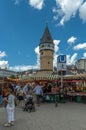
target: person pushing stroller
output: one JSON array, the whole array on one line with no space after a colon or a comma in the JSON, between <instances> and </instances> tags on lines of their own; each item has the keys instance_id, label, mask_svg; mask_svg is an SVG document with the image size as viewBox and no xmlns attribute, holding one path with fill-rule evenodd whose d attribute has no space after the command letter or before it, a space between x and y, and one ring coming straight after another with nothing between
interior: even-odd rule
<instances>
[{"instance_id":1,"label":"person pushing stroller","mask_svg":"<svg viewBox=\"0 0 86 130\"><path fill-rule=\"evenodd\" d=\"M33 98L32 91L28 91L30 92L27 92L25 99L25 102L24 111L30 111L28 112L35 111L35 105L33 101Z\"/></svg>"}]
</instances>

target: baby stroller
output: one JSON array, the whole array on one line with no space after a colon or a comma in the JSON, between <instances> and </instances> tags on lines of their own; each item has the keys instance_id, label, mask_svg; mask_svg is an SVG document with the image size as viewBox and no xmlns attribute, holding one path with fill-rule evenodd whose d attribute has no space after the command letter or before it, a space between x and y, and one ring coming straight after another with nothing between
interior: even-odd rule
<instances>
[{"instance_id":1,"label":"baby stroller","mask_svg":"<svg viewBox=\"0 0 86 130\"><path fill-rule=\"evenodd\" d=\"M26 99L25 107L24 107L23 111L27 111L32 112L32 111L35 112L35 105L33 101L33 97L28 97L30 98Z\"/></svg>"}]
</instances>

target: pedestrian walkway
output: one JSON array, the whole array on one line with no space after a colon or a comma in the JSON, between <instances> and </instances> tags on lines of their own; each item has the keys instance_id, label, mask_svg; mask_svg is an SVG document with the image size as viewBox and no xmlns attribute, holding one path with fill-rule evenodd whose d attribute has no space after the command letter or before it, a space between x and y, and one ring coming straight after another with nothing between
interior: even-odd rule
<instances>
[{"instance_id":1,"label":"pedestrian walkway","mask_svg":"<svg viewBox=\"0 0 86 130\"><path fill-rule=\"evenodd\" d=\"M8 128L6 127L4 127L4 123L6 123L6 110L4 108L0 107L0 130L7 130L5 129L14 130L46 130L86 130L86 105L81 103L59 103L58 107L55 107L55 104L51 103L44 103L43 105L42 103L40 107L36 106L36 112L30 112L32 113L27 112L23 112L21 107L16 107L15 117L16 121L15 120L15 125Z\"/></svg>"}]
</instances>

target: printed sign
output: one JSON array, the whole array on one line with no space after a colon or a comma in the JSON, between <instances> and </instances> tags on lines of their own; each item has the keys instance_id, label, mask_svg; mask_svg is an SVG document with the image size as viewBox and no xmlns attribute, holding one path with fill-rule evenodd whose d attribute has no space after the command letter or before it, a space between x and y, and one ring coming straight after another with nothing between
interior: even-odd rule
<instances>
[{"instance_id":1,"label":"printed sign","mask_svg":"<svg viewBox=\"0 0 86 130\"><path fill-rule=\"evenodd\" d=\"M57 59L57 68L58 72L60 70L66 71L66 55L59 55Z\"/></svg>"},{"instance_id":2,"label":"printed sign","mask_svg":"<svg viewBox=\"0 0 86 130\"><path fill-rule=\"evenodd\" d=\"M60 63L66 63L66 55L59 55L57 59L57 62Z\"/></svg>"}]
</instances>

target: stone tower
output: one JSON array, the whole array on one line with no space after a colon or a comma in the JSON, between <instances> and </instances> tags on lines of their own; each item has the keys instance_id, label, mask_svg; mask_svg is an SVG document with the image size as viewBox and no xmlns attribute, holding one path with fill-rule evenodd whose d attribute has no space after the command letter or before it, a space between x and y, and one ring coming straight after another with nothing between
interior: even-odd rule
<instances>
[{"instance_id":1,"label":"stone tower","mask_svg":"<svg viewBox=\"0 0 86 130\"><path fill-rule=\"evenodd\" d=\"M39 48L40 56L40 71L45 72L53 72L53 61L54 49L54 45L53 40L51 36L50 32L47 25L46 26L46 27L43 35L41 39L40 40Z\"/></svg>"}]
</instances>

